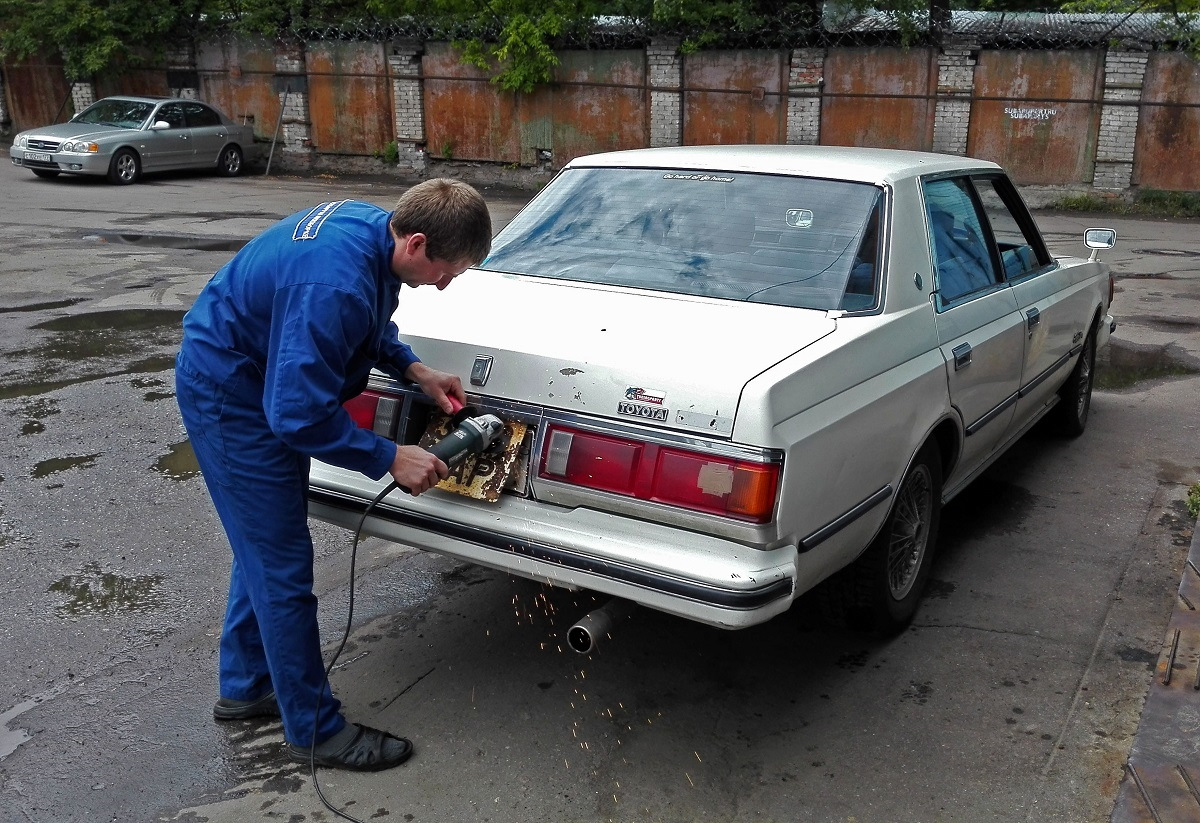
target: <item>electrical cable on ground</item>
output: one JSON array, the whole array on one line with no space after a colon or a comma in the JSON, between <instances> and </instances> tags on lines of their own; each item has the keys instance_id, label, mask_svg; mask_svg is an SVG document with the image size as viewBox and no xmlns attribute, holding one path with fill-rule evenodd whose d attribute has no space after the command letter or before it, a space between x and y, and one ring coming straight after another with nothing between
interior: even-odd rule
<instances>
[{"instance_id":1,"label":"electrical cable on ground","mask_svg":"<svg viewBox=\"0 0 1200 823\"><path fill-rule=\"evenodd\" d=\"M410 493L409 489L396 482L392 481L368 503L362 514L354 531L350 563L348 610L344 632L340 642L325 670L325 683L331 687L329 676L348 639L352 624L354 601L355 577L357 548L366 519L376 506L392 491L399 490ZM317 722L324 688L318 691L316 706L314 710L314 723L309 762L312 780L315 791L326 808L338 817L356 823L364 822L335 808L329 801L321 790L317 779L315 757Z\"/></svg>"}]
</instances>

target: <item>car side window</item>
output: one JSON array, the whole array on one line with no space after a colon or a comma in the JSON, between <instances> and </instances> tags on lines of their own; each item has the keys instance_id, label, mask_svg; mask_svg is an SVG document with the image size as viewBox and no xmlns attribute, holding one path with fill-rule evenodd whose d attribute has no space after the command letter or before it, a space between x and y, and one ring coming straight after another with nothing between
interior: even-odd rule
<instances>
[{"instance_id":1,"label":"car side window","mask_svg":"<svg viewBox=\"0 0 1200 823\"><path fill-rule=\"evenodd\" d=\"M186 115L188 126L194 128L211 127L221 125L220 118L214 110L202 104L193 102L181 103L181 105Z\"/></svg>"},{"instance_id":2,"label":"car side window","mask_svg":"<svg viewBox=\"0 0 1200 823\"><path fill-rule=\"evenodd\" d=\"M160 108L155 118L157 120L166 121L169 125L171 129L185 128L186 124L183 109L179 104L172 103L164 105Z\"/></svg>"},{"instance_id":3,"label":"car side window","mask_svg":"<svg viewBox=\"0 0 1200 823\"><path fill-rule=\"evenodd\" d=\"M1009 186L1004 186L1001 180L994 178L977 178L974 182L997 245L1001 261L1004 279L1011 281L1025 277L1052 262L1035 228L1027 220L1025 226L1018 220L1009 204L1010 199L1016 196ZM1017 204L1023 213L1024 205Z\"/></svg>"},{"instance_id":4,"label":"car side window","mask_svg":"<svg viewBox=\"0 0 1200 823\"><path fill-rule=\"evenodd\" d=\"M963 179L947 179L927 182L925 186L925 199L931 248L933 253L938 293L943 304L951 303L975 292L991 287L998 282L983 228L981 215L972 194L969 182Z\"/></svg>"}]
</instances>

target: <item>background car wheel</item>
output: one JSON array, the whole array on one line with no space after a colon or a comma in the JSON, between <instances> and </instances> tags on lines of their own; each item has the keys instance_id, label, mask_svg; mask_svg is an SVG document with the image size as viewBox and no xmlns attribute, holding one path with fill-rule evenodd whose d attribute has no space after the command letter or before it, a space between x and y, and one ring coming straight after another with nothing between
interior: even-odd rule
<instances>
[{"instance_id":1,"label":"background car wheel","mask_svg":"<svg viewBox=\"0 0 1200 823\"><path fill-rule=\"evenodd\" d=\"M140 161L137 155L132 149L122 148L115 153L110 163L108 178L112 183L123 185L134 184L140 177Z\"/></svg>"},{"instance_id":2,"label":"background car wheel","mask_svg":"<svg viewBox=\"0 0 1200 823\"><path fill-rule=\"evenodd\" d=\"M931 441L918 453L900 485L882 529L859 559L823 584L821 594L826 613L853 628L885 635L894 634L906 626L915 614L931 568L941 514L942 472L939 448Z\"/></svg>"},{"instance_id":3,"label":"background car wheel","mask_svg":"<svg viewBox=\"0 0 1200 823\"><path fill-rule=\"evenodd\" d=\"M1056 429L1064 436L1077 437L1084 432L1088 420L1095 373L1096 341L1096 328L1095 324L1085 339L1083 348L1075 366L1067 380L1059 390L1060 401L1052 412Z\"/></svg>"},{"instance_id":4,"label":"background car wheel","mask_svg":"<svg viewBox=\"0 0 1200 823\"><path fill-rule=\"evenodd\" d=\"M231 145L224 148L218 160L218 171L222 176L231 177L238 176L241 172L243 168L243 156L239 147L235 145Z\"/></svg>"},{"instance_id":5,"label":"background car wheel","mask_svg":"<svg viewBox=\"0 0 1200 823\"><path fill-rule=\"evenodd\" d=\"M33 173L40 178L53 178L58 176L60 172L55 170L33 169Z\"/></svg>"}]
</instances>

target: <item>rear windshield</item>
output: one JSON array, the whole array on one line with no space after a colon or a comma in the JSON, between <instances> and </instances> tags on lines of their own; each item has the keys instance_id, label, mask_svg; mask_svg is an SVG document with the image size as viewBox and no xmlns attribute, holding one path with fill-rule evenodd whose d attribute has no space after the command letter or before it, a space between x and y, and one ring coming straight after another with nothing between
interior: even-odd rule
<instances>
[{"instance_id":1,"label":"rear windshield","mask_svg":"<svg viewBox=\"0 0 1200 823\"><path fill-rule=\"evenodd\" d=\"M861 310L877 305L881 188L866 184L762 174L702 172L662 169L583 168L564 171L494 239L492 253L480 267L488 270L802 308Z\"/></svg>"},{"instance_id":2,"label":"rear windshield","mask_svg":"<svg viewBox=\"0 0 1200 823\"><path fill-rule=\"evenodd\" d=\"M73 118L74 122L130 128L138 128L149 115L154 106L150 103L137 101L114 99L104 99L95 103Z\"/></svg>"}]
</instances>

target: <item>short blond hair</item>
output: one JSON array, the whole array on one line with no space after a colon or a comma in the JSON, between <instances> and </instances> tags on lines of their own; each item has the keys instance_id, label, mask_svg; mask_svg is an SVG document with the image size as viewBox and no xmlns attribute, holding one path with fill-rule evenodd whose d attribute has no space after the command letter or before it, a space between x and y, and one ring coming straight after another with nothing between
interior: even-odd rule
<instances>
[{"instance_id":1,"label":"short blond hair","mask_svg":"<svg viewBox=\"0 0 1200 823\"><path fill-rule=\"evenodd\" d=\"M429 258L458 263L464 261L471 265L478 265L490 252L492 232L490 214L482 195L472 186L462 181L446 178L435 178L415 185L400 196L388 223L398 238L422 232L426 238L426 253Z\"/></svg>"}]
</instances>

